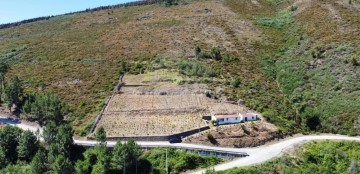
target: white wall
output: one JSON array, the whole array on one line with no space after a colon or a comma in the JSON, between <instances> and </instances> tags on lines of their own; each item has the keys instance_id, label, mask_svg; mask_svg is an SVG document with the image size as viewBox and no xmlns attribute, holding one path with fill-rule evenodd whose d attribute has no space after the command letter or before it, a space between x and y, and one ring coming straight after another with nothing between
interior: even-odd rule
<instances>
[{"instance_id":1,"label":"white wall","mask_svg":"<svg viewBox=\"0 0 360 174\"><path fill-rule=\"evenodd\" d=\"M240 123L241 122L241 118L239 117L235 117L237 118L225 118L223 119L224 120L220 119L215 120L218 122L216 123L220 125L223 124L227 124L236 123Z\"/></svg>"},{"instance_id":2,"label":"white wall","mask_svg":"<svg viewBox=\"0 0 360 174\"><path fill-rule=\"evenodd\" d=\"M245 118L247 118L247 121L256 121L258 116L256 115L252 116L248 116L244 117L246 116L241 116L241 121L242 119L245 123Z\"/></svg>"}]
</instances>

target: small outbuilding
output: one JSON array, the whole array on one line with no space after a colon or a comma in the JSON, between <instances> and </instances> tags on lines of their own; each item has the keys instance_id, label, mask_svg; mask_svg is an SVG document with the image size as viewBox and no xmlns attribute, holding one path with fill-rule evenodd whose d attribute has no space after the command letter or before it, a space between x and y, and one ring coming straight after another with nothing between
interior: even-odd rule
<instances>
[{"instance_id":1,"label":"small outbuilding","mask_svg":"<svg viewBox=\"0 0 360 174\"><path fill-rule=\"evenodd\" d=\"M240 114L241 116L242 121L246 122L247 121L254 121L258 120L258 115L254 113L247 113L243 114Z\"/></svg>"}]
</instances>

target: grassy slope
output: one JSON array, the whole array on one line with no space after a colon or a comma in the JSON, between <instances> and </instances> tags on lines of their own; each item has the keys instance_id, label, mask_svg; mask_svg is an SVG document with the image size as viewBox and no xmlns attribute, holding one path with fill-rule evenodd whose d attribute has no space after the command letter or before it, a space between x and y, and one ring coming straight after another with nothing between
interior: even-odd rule
<instances>
[{"instance_id":1,"label":"grassy slope","mask_svg":"<svg viewBox=\"0 0 360 174\"><path fill-rule=\"evenodd\" d=\"M353 174L360 172L360 167L359 169L360 161L360 143L356 142L337 142L325 141L323 142L316 142L307 144L303 147L295 152L295 157L292 155L286 155L269 162L257 166L242 168L235 168L230 170L219 172L215 172L221 174L248 174L282 173L286 174L289 173L295 174L299 173L346 173Z\"/></svg>"},{"instance_id":2,"label":"grassy slope","mask_svg":"<svg viewBox=\"0 0 360 174\"><path fill-rule=\"evenodd\" d=\"M74 122L75 126L83 125L98 112L97 107L111 91L118 75L118 65L121 57L132 63L137 62L145 65L155 57L174 60L194 58L194 48L199 45L204 51L209 50L213 47L219 47L223 53L228 52L239 57L240 61L224 64L218 61L204 60L204 63L208 64L222 72L223 81L229 81L235 77L241 77L241 88L235 89L221 83L214 83L209 86L226 89L220 95L225 95L233 99L243 98L249 106L253 106L260 110L265 107L276 108L279 112L287 109L282 105L277 104L282 101L282 96L275 83L266 79L252 53L252 44L259 39L257 30L250 24L240 18L218 2L212 1L197 1L189 4L170 7L166 8L162 5L155 5L132 7L66 16L56 17L46 21L37 22L3 30L0 31L0 51L1 59L13 63L8 78L16 75L25 80L27 91L39 90L44 84L46 90L53 90L74 107L77 112L82 112L88 114L84 119L81 113ZM203 9L211 9L210 13Z\"/></svg>"},{"instance_id":3,"label":"grassy slope","mask_svg":"<svg viewBox=\"0 0 360 174\"><path fill-rule=\"evenodd\" d=\"M360 68L346 62L352 57L359 59L359 38L359 23L359 10L345 8L341 5L332 1L297 1L294 6L292 1L261 1L261 6L243 2L228 0L227 4L235 11L251 19L261 27L264 35L268 38L268 42L259 43L258 57L268 78L276 80L283 92L296 110L296 119L305 131L313 130L356 135L360 133L359 124L360 117L359 86ZM263 114L270 119L274 112L270 110ZM243 10L244 4L238 3L247 3L249 11ZM342 20L338 20L339 16L334 16L337 10ZM289 10L291 5L295 7L294 11ZM253 11L263 11L260 14Z\"/></svg>"},{"instance_id":4,"label":"grassy slope","mask_svg":"<svg viewBox=\"0 0 360 174\"><path fill-rule=\"evenodd\" d=\"M46 86L45 90L53 90L68 102L72 104L76 111L86 113L85 119L79 113L74 122L75 127L83 125L97 114L98 107L109 94L117 78L120 58L126 58L130 63L138 62L145 65L155 57L174 60L194 58L194 47L199 46L204 50L219 46L223 52L227 51L239 57L240 61L223 64L217 61L206 60L202 61L220 71L224 83L236 77L240 77L241 81L240 87L234 89L223 83L215 82L209 85L213 88L220 87L225 90L218 95L224 95L232 99L243 99L248 106L262 113L271 121L284 128L294 130L295 124L299 126L317 119L310 116L318 115L321 120L321 126L315 125L311 129L346 133L357 132L352 128L357 125L353 122L359 117L359 68L342 62L351 55L357 55L359 36L351 32L340 33L335 29L336 21L329 17L329 12L322 7L320 1L316 1L308 8L297 15L280 11L291 5L293 1L270 0L248 1L226 0L225 3L235 14L223 6L221 2L211 1L196 1L189 4L170 7L166 8L162 5L153 5L107 10L53 18L49 20L24 25L0 31L0 60L13 63L9 77L16 75L25 80L27 91L38 90L40 86ZM340 14L343 20L352 28L359 29L358 12L345 9L330 1L323 1L331 4ZM325 58L319 60L312 58L313 52ZM306 66L315 64L316 68L306 70ZM338 79L344 79L334 88ZM338 124L338 120L346 120L339 125L331 125ZM322 54L323 47L329 50ZM210 14L205 10L211 9ZM330 66L334 71L329 71ZM316 64L322 62L321 66Z\"/></svg>"}]
</instances>

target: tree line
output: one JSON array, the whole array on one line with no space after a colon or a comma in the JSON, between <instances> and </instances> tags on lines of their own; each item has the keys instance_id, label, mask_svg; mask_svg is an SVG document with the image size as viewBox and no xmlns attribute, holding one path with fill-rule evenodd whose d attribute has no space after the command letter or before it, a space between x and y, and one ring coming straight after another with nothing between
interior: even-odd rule
<instances>
[{"instance_id":1,"label":"tree line","mask_svg":"<svg viewBox=\"0 0 360 174\"><path fill-rule=\"evenodd\" d=\"M16 127L10 126L6 126L0 130L0 173L8 173L25 174L29 173L38 174L48 173L59 174L109 174L113 173L134 174L165 173L166 169L165 161L166 152L168 155L168 169L169 173L176 174L183 172L189 169L194 169L220 163L222 160L215 157L202 157L198 155L172 149L157 148L143 153L141 148L135 141L131 139L124 143L118 141L112 149L106 148L106 132L102 127L98 128L95 134L95 138L97 142L94 148L86 148L75 145L73 141L73 131L70 124L66 123L56 123L50 120L45 126L42 135L28 131L23 131ZM39 142L41 136L44 142Z\"/></svg>"}]
</instances>

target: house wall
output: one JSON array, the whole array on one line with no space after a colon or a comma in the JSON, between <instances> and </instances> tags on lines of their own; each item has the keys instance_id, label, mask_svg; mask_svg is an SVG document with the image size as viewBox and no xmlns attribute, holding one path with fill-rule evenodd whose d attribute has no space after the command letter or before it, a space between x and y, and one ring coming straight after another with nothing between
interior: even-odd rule
<instances>
[{"instance_id":1,"label":"house wall","mask_svg":"<svg viewBox=\"0 0 360 174\"><path fill-rule=\"evenodd\" d=\"M237 118L230 118L218 119L216 120L218 125L227 124L238 123L242 122L241 121L240 117L235 117Z\"/></svg>"},{"instance_id":2,"label":"house wall","mask_svg":"<svg viewBox=\"0 0 360 174\"><path fill-rule=\"evenodd\" d=\"M258 116L256 115L252 116L241 116L241 120L245 122L245 118L247 118L247 121L256 121Z\"/></svg>"}]
</instances>

